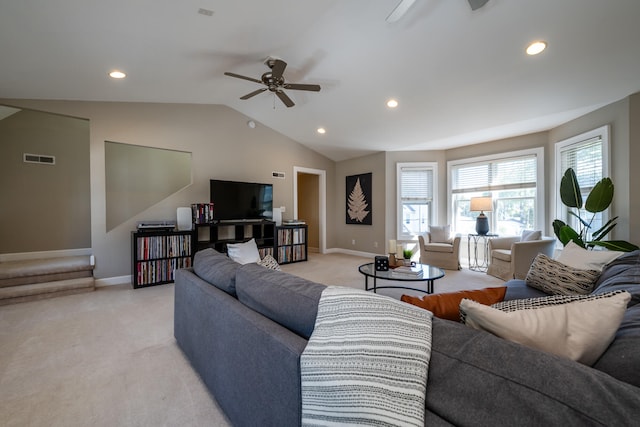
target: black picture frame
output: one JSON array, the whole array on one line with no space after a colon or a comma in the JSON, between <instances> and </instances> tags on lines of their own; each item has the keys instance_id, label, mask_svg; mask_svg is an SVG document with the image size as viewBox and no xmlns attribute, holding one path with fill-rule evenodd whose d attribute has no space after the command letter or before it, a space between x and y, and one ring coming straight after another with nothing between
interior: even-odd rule
<instances>
[{"instance_id":1,"label":"black picture frame","mask_svg":"<svg viewBox=\"0 0 640 427\"><path fill-rule=\"evenodd\" d=\"M345 212L346 224L368 225L372 225L372 173L365 173L356 175L346 176L346 189Z\"/></svg>"}]
</instances>

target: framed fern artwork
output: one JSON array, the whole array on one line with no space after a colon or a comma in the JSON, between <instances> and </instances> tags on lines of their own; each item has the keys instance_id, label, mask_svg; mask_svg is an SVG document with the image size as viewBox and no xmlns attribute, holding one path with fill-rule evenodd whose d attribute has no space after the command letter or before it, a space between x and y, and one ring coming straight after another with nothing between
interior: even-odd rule
<instances>
[{"instance_id":1,"label":"framed fern artwork","mask_svg":"<svg viewBox=\"0 0 640 427\"><path fill-rule=\"evenodd\" d=\"M367 173L363 174L346 176L346 224L353 224L372 225L372 173Z\"/></svg>"}]
</instances>

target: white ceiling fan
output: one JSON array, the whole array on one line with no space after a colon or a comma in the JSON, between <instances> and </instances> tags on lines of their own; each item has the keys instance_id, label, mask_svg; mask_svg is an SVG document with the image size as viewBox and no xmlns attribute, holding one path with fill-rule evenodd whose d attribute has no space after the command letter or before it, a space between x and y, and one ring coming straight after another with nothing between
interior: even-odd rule
<instances>
[{"instance_id":1,"label":"white ceiling fan","mask_svg":"<svg viewBox=\"0 0 640 427\"><path fill-rule=\"evenodd\" d=\"M398 4L385 20L389 23L393 23L401 19L407 12L415 2L417 0L401 0ZM490 0L467 0L472 10L474 11L480 8L486 4Z\"/></svg>"}]
</instances>

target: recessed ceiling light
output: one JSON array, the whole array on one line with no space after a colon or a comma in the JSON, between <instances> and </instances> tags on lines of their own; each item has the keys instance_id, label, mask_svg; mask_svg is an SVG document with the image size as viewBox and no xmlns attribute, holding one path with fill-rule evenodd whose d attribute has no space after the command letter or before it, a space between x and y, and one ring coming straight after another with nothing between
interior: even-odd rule
<instances>
[{"instance_id":1,"label":"recessed ceiling light","mask_svg":"<svg viewBox=\"0 0 640 427\"><path fill-rule=\"evenodd\" d=\"M536 55L544 51L547 45L546 42L542 41L537 41L532 43L527 47L526 52L529 55Z\"/></svg>"},{"instance_id":2,"label":"recessed ceiling light","mask_svg":"<svg viewBox=\"0 0 640 427\"><path fill-rule=\"evenodd\" d=\"M326 133L326 129L322 127L321 127L317 129L317 133L321 134L325 134Z\"/></svg>"},{"instance_id":3,"label":"recessed ceiling light","mask_svg":"<svg viewBox=\"0 0 640 427\"><path fill-rule=\"evenodd\" d=\"M118 70L114 70L109 73L109 76L115 79L122 79L126 77L126 74L123 72Z\"/></svg>"},{"instance_id":4,"label":"recessed ceiling light","mask_svg":"<svg viewBox=\"0 0 640 427\"><path fill-rule=\"evenodd\" d=\"M398 105L398 101L394 99L389 99L386 104L389 108L396 108Z\"/></svg>"}]
</instances>

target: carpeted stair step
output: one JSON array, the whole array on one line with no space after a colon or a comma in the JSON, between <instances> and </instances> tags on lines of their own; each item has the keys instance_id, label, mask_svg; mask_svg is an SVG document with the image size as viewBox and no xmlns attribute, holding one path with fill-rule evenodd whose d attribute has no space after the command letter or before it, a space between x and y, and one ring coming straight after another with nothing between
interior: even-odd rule
<instances>
[{"instance_id":1,"label":"carpeted stair step","mask_svg":"<svg viewBox=\"0 0 640 427\"><path fill-rule=\"evenodd\" d=\"M84 277L72 279L62 280L24 285L10 286L0 288L0 306L5 305L42 299L93 291L95 290L95 282L93 277Z\"/></svg>"}]
</instances>

